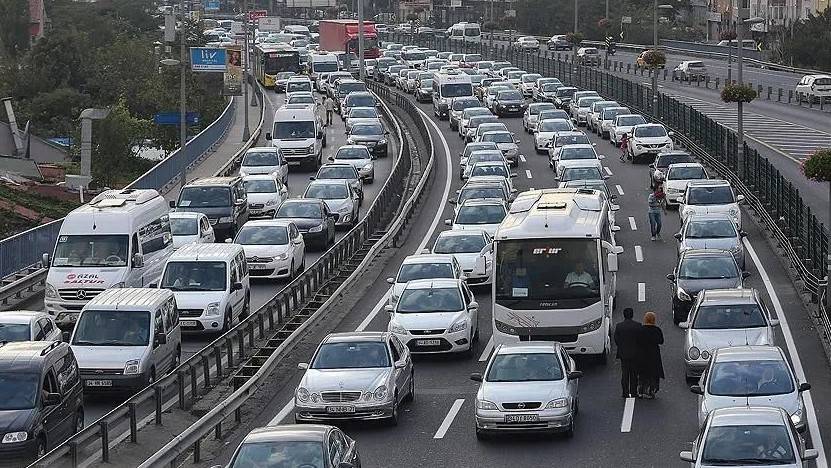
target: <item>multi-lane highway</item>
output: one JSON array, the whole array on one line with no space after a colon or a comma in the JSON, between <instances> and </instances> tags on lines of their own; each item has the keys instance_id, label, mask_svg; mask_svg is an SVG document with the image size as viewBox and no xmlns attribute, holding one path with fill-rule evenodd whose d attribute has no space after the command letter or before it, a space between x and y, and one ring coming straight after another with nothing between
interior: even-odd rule
<instances>
[{"instance_id":1,"label":"multi-lane highway","mask_svg":"<svg viewBox=\"0 0 831 468\"><path fill-rule=\"evenodd\" d=\"M477 384L469 380L470 372L481 372L492 348L490 320L491 296L489 288L474 290L480 307L482 336L473 356L416 357L416 401L405 406L397 428L376 424L343 424L345 431L357 441L364 467L410 466L498 466L537 467L543 464L568 467L597 466L643 467L683 466L677 457L697 433L697 397L690 392L683 373L683 332L672 324L669 286L664 276L676 265L676 246L672 234L679 229L678 213L670 211L664 218L664 240L650 241L646 211L646 167L618 162L618 152L609 143L590 134L607 168L609 186L619 197L617 242L625 248L618 277L618 309L614 317L619 322L621 305L633 307L639 319L647 309L656 312L666 340L662 350L666 377L656 400L621 399L619 364L611 359L605 367L577 357L578 367L586 373L580 382L580 409L574 439L546 436L506 436L482 443L476 439L473 421L473 405ZM825 397L831 389L831 375L817 334L785 272L760 231L745 212L746 247L748 254L749 285L759 290L771 310L782 323L776 331L777 344L786 350L800 380L810 382L814 389L805 393L808 418L807 442L821 451L817 466L825 467L828 453L823 442L831 432L831 406ZM444 121L436 121L429 105L420 105L434 144L438 164L429 198L424 201L410 235L384 267L380 278L394 275L402 258L429 246L444 227L440 221L451 216L452 206L444 202L460 185L457 175L458 155L464 145ZM248 423L213 450L214 456L199 466L227 462L237 443L250 427L292 422L292 396L302 373L287 365ZM389 285L379 280L345 313L341 322L321 324L324 329L333 331L386 330L389 318L383 310ZM503 122L521 139L521 159L515 184L520 190L554 187L554 179L545 157L535 154L531 137L523 132L520 118L503 118ZM292 362L307 362L316 343L307 342L286 358Z\"/></svg>"}]
</instances>

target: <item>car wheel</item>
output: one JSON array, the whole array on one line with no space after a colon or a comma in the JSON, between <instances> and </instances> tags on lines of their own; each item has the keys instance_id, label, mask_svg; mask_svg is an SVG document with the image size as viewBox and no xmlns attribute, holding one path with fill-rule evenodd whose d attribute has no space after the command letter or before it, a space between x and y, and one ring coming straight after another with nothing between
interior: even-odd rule
<instances>
[{"instance_id":1,"label":"car wheel","mask_svg":"<svg viewBox=\"0 0 831 468\"><path fill-rule=\"evenodd\" d=\"M45 439L41 436L38 440L36 451L36 458L39 459L44 456L45 456L47 451L47 447Z\"/></svg>"},{"instance_id":2,"label":"car wheel","mask_svg":"<svg viewBox=\"0 0 831 468\"><path fill-rule=\"evenodd\" d=\"M169 372L172 373L179 365L181 361L181 346L177 346L176 352L173 357L171 368Z\"/></svg>"},{"instance_id":3,"label":"car wheel","mask_svg":"<svg viewBox=\"0 0 831 468\"><path fill-rule=\"evenodd\" d=\"M240 319L243 319L249 316L250 312L250 294L246 293L246 295L243 309L241 313L240 314Z\"/></svg>"},{"instance_id":4,"label":"car wheel","mask_svg":"<svg viewBox=\"0 0 831 468\"><path fill-rule=\"evenodd\" d=\"M295 267L293 259L290 266L289 277L290 280L295 278L296 276L296 272Z\"/></svg>"},{"instance_id":5,"label":"car wheel","mask_svg":"<svg viewBox=\"0 0 831 468\"><path fill-rule=\"evenodd\" d=\"M566 438L571 438L574 436L576 425L576 412L573 412L572 415L571 421L567 430L566 430L564 434Z\"/></svg>"},{"instance_id":6,"label":"car wheel","mask_svg":"<svg viewBox=\"0 0 831 468\"><path fill-rule=\"evenodd\" d=\"M398 402L397 391L396 391L393 402L392 413L387 422L389 426L397 426L399 421Z\"/></svg>"},{"instance_id":7,"label":"car wheel","mask_svg":"<svg viewBox=\"0 0 831 468\"><path fill-rule=\"evenodd\" d=\"M85 428L84 412L83 408L79 408L76 413L75 417L73 433L76 434Z\"/></svg>"},{"instance_id":8,"label":"car wheel","mask_svg":"<svg viewBox=\"0 0 831 468\"><path fill-rule=\"evenodd\" d=\"M405 400L406 401L410 403L414 401L415 397L415 384L414 369L411 373L410 383L409 386L408 393Z\"/></svg>"},{"instance_id":9,"label":"car wheel","mask_svg":"<svg viewBox=\"0 0 831 468\"><path fill-rule=\"evenodd\" d=\"M224 334L226 332L230 329L233 318L230 308L228 311L227 309L223 320L223 325L220 331L220 334Z\"/></svg>"}]
</instances>

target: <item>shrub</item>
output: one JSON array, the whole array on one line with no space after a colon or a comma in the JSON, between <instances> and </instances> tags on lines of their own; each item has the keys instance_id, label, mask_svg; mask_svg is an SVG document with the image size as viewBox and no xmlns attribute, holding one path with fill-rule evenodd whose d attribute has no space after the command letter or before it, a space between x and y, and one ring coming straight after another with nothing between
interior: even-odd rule
<instances>
[{"instance_id":1,"label":"shrub","mask_svg":"<svg viewBox=\"0 0 831 468\"><path fill-rule=\"evenodd\" d=\"M666 55L662 51L655 49L650 49L643 54L643 60L646 65L650 68L656 68L662 66L666 64Z\"/></svg>"},{"instance_id":2,"label":"shrub","mask_svg":"<svg viewBox=\"0 0 831 468\"><path fill-rule=\"evenodd\" d=\"M566 41L573 45L577 45L581 43L584 39L584 35L579 32L575 32L577 33L568 33L566 36Z\"/></svg>"},{"instance_id":3,"label":"shrub","mask_svg":"<svg viewBox=\"0 0 831 468\"><path fill-rule=\"evenodd\" d=\"M736 31L734 30L722 30L719 35L720 40L735 40L737 36Z\"/></svg>"},{"instance_id":4,"label":"shrub","mask_svg":"<svg viewBox=\"0 0 831 468\"><path fill-rule=\"evenodd\" d=\"M831 149L821 149L818 150L806 160L802 164L802 173L809 179L822 182L831 181Z\"/></svg>"},{"instance_id":5,"label":"shrub","mask_svg":"<svg viewBox=\"0 0 831 468\"><path fill-rule=\"evenodd\" d=\"M606 18L602 18L598 20L597 24L598 28L604 31L608 29L611 25L611 22Z\"/></svg>"},{"instance_id":6,"label":"shrub","mask_svg":"<svg viewBox=\"0 0 831 468\"><path fill-rule=\"evenodd\" d=\"M726 84L722 90L721 95L721 100L728 103L735 102L749 103L757 97L757 93L750 85Z\"/></svg>"}]
</instances>

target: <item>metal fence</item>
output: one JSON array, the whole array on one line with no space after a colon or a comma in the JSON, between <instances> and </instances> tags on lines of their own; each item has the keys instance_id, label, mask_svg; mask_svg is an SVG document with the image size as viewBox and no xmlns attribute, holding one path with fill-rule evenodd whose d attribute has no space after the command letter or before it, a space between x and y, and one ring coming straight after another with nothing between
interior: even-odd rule
<instances>
[{"instance_id":1,"label":"metal fence","mask_svg":"<svg viewBox=\"0 0 831 468\"><path fill-rule=\"evenodd\" d=\"M737 138L734 132L686 104L660 93L653 99L651 87L614 75L600 67L587 67L549 56L527 53L503 46L491 47L484 43L462 43L437 37L424 39L395 34L391 39L404 43L418 43L435 49L482 54L486 60L506 60L525 70L559 78L564 84L597 91L601 94L645 115L675 131L675 137L722 177L730 180L736 190L745 195L748 207L755 211L784 252L801 280L801 287L817 302L826 283L827 259L829 236L827 227L820 222L804 202L797 188L790 182L759 152L744 144L743 167L739 168Z\"/></svg>"}]
</instances>

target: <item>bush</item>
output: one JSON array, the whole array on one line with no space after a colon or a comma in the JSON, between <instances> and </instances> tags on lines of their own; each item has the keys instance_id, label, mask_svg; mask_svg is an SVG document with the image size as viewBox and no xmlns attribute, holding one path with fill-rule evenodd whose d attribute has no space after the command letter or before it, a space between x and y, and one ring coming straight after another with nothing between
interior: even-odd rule
<instances>
[{"instance_id":1,"label":"bush","mask_svg":"<svg viewBox=\"0 0 831 468\"><path fill-rule=\"evenodd\" d=\"M666 64L666 55L662 51L655 49L650 49L643 54L643 60L646 65L650 68L656 68L662 66Z\"/></svg>"},{"instance_id":2,"label":"bush","mask_svg":"<svg viewBox=\"0 0 831 468\"><path fill-rule=\"evenodd\" d=\"M802 163L802 173L809 179L822 182L831 181L831 149L822 149L817 151Z\"/></svg>"},{"instance_id":3,"label":"bush","mask_svg":"<svg viewBox=\"0 0 831 468\"><path fill-rule=\"evenodd\" d=\"M573 45L578 45L584 40L584 36L581 32L577 32L575 33L568 33L566 36L566 41Z\"/></svg>"},{"instance_id":4,"label":"bush","mask_svg":"<svg viewBox=\"0 0 831 468\"><path fill-rule=\"evenodd\" d=\"M757 97L757 93L750 85L726 84L722 90L721 95L722 101L728 103L737 102L748 103L753 101Z\"/></svg>"},{"instance_id":5,"label":"bush","mask_svg":"<svg viewBox=\"0 0 831 468\"><path fill-rule=\"evenodd\" d=\"M597 25L600 30L606 31L611 26L611 22L606 18L605 17L598 20Z\"/></svg>"},{"instance_id":6,"label":"bush","mask_svg":"<svg viewBox=\"0 0 831 468\"><path fill-rule=\"evenodd\" d=\"M488 21L483 24L483 30L488 32L495 31L499 29L499 24L496 22L492 21Z\"/></svg>"},{"instance_id":7,"label":"bush","mask_svg":"<svg viewBox=\"0 0 831 468\"><path fill-rule=\"evenodd\" d=\"M735 40L737 36L736 31L734 30L722 30L719 35L720 40Z\"/></svg>"}]
</instances>

